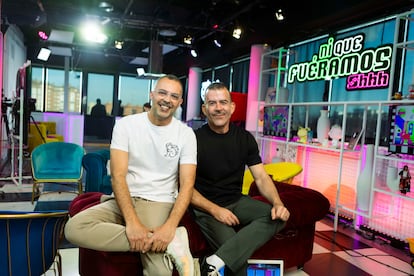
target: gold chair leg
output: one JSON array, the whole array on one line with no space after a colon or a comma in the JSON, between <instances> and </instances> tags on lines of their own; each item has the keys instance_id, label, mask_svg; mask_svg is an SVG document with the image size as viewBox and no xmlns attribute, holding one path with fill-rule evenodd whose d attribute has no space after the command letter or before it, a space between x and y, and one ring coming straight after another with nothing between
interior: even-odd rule
<instances>
[{"instance_id":1,"label":"gold chair leg","mask_svg":"<svg viewBox=\"0 0 414 276\"><path fill-rule=\"evenodd\" d=\"M40 193L39 186L38 188L38 184L35 180L32 186L32 196L31 203L34 204L34 202L35 198L39 197Z\"/></svg>"},{"instance_id":2,"label":"gold chair leg","mask_svg":"<svg viewBox=\"0 0 414 276\"><path fill-rule=\"evenodd\" d=\"M59 251L58 250L56 255L57 259L58 273L59 276L62 276L62 258Z\"/></svg>"},{"instance_id":3,"label":"gold chair leg","mask_svg":"<svg viewBox=\"0 0 414 276\"><path fill-rule=\"evenodd\" d=\"M78 193L81 194L83 193L82 181L80 179L78 182Z\"/></svg>"},{"instance_id":4,"label":"gold chair leg","mask_svg":"<svg viewBox=\"0 0 414 276\"><path fill-rule=\"evenodd\" d=\"M32 194L31 203L33 204L34 203L35 193L36 188L37 184L35 180L32 186Z\"/></svg>"}]
</instances>

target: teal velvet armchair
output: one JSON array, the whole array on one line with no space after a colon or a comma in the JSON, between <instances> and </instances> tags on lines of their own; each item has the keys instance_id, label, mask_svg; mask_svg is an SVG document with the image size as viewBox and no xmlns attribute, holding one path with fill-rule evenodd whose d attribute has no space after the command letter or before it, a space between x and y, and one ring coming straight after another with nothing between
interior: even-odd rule
<instances>
[{"instance_id":1,"label":"teal velvet armchair","mask_svg":"<svg viewBox=\"0 0 414 276\"><path fill-rule=\"evenodd\" d=\"M40 195L39 184L42 183L51 183L66 184L75 183L77 186L77 193L80 194L83 192L82 181L82 174L83 172L82 161L85 151L83 147L74 143L62 142L49 142L51 143L42 144L38 146L32 151L31 158L32 174L34 182L32 192L32 204L34 199Z\"/></svg>"},{"instance_id":2,"label":"teal velvet armchair","mask_svg":"<svg viewBox=\"0 0 414 276\"><path fill-rule=\"evenodd\" d=\"M103 149L97 151L88 153L83 157L82 164L85 170L85 192L100 192L106 194L112 194L111 178L107 170L107 164L110 159L110 151L107 149Z\"/></svg>"}]
</instances>

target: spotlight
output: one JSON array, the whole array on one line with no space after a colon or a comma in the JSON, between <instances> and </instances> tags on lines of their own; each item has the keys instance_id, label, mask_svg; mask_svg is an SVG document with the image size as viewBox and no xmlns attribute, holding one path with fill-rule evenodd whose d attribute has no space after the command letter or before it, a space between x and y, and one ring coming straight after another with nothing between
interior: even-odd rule
<instances>
[{"instance_id":1,"label":"spotlight","mask_svg":"<svg viewBox=\"0 0 414 276\"><path fill-rule=\"evenodd\" d=\"M237 39L240 39L242 34L242 30L241 27L235 27L233 31L233 37Z\"/></svg>"},{"instance_id":2,"label":"spotlight","mask_svg":"<svg viewBox=\"0 0 414 276\"><path fill-rule=\"evenodd\" d=\"M175 34L177 34L175 30L169 29L164 29L159 31L159 35L166 37L173 37L177 35Z\"/></svg>"},{"instance_id":3,"label":"spotlight","mask_svg":"<svg viewBox=\"0 0 414 276\"><path fill-rule=\"evenodd\" d=\"M217 39L214 39L214 44L219 48L223 47L222 46L222 45L219 39L215 38Z\"/></svg>"},{"instance_id":4,"label":"spotlight","mask_svg":"<svg viewBox=\"0 0 414 276\"><path fill-rule=\"evenodd\" d=\"M157 79L162 77L166 75L162 73L156 74L158 73L146 73L144 68L140 67L136 69L138 77L138 78L151 79Z\"/></svg>"},{"instance_id":5,"label":"spotlight","mask_svg":"<svg viewBox=\"0 0 414 276\"><path fill-rule=\"evenodd\" d=\"M50 56L51 52L51 50L47 48L41 48L40 52L39 52L37 57L38 59L43 61L47 61Z\"/></svg>"},{"instance_id":6,"label":"spotlight","mask_svg":"<svg viewBox=\"0 0 414 276\"><path fill-rule=\"evenodd\" d=\"M190 52L193 57L196 58L198 55L197 51L195 49L191 49L191 51Z\"/></svg>"},{"instance_id":7,"label":"spotlight","mask_svg":"<svg viewBox=\"0 0 414 276\"><path fill-rule=\"evenodd\" d=\"M99 3L98 7L104 11L110 13L108 12L112 12L114 9L113 5L108 2L104 1L103 1Z\"/></svg>"},{"instance_id":8,"label":"spotlight","mask_svg":"<svg viewBox=\"0 0 414 276\"><path fill-rule=\"evenodd\" d=\"M101 27L95 22L87 22L82 28L82 34L85 39L89 41L102 44L106 42L108 38L106 34L102 31Z\"/></svg>"},{"instance_id":9,"label":"spotlight","mask_svg":"<svg viewBox=\"0 0 414 276\"><path fill-rule=\"evenodd\" d=\"M183 42L188 45L191 45L193 40L193 38L189 35L188 35L184 37Z\"/></svg>"},{"instance_id":10,"label":"spotlight","mask_svg":"<svg viewBox=\"0 0 414 276\"><path fill-rule=\"evenodd\" d=\"M138 68L136 69L138 76L142 76L145 75L145 69L143 68Z\"/></svg>"},{"instance_id":11,"label":"spotlight","mask_svg":"<svg viewBox=\"0 0 414 276\"><path fill-rule=\"evenodd\" d=\"M275 16L278 21L282 21L284 20L284 16L282 10L283 9L279 9L279 10L275 12Z\"/></svg>"},{"instance_id":12,"label":"spotlight","mask_svg":"<svg viewBox=\"0 0 414 276\"><path fill-rule=\"evenodd\" d=\"M119 40L115 40L114 44L115 48L121 50L123 47L124 42Z\"/></svg>"},{"instance_id":13,"label":"spotlight","mask_svg":"<svg viewBox=\"0 0 414 276\"><path fill-rule=\"evenodd\" d=\"M38 31L38 36L43 40L47 40L49 37L46 33L45 31Z\"/></svg>"}]
</instances>

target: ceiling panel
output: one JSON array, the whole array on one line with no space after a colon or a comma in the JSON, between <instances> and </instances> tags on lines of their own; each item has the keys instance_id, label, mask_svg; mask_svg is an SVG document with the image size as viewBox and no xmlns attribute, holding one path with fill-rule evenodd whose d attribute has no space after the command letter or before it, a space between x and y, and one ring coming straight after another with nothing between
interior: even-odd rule
<instances>
[{"instance_id":1,"label":"ceiling panel","mask_svg":"<svg viewBox=\"0 0 414 276\"><path fill-rule=\"evenodd\" d=\"M183 0L110 0L106 1L86 0L2 0L2 32L6 31L10 24L17 24L24 32L28 49L28 58L36 62L34 57L42 46L67 47L72 49L73 64L79 67L87 67L92 70L124 70L131 73L135 73L134 59L148 60L151 41L157 40L174 48L163 54L163 71L180 75L187 74L189 66L210 67L220 65L233 59L248 55L252 44L269 44L274 48L293 43L323 34L335 32L337 30L410 9L413 5L412 0L343 0L339 1L325 0L304 1L246 0L215 0L205 1ZM104 45L95 45L85 42L80 35L80 23L87 19L99 21L109 37ZM239 41L231 36L233 28L239 24L245 32ZM45 30L52 37L47 41L42 41L36 33L40 30ZM51 30L63 33L69 32L74 36L55 39ZM275 12L282 8L286 18L282 23L275 19ZM194 36L194 45L190 46L183 43L183 38L189 34ZM200 53L197 59L190 56L189 51L194 46ZM123 40L123 50L115 49L115 40ZM222 48L217 48L213 42L214 38L221 39ZM56 62L58 66L63 66L63 59L51 59L47 62ZM166 30L175 32L175 36L163 36Z\"/></svg>"}]
</instances>

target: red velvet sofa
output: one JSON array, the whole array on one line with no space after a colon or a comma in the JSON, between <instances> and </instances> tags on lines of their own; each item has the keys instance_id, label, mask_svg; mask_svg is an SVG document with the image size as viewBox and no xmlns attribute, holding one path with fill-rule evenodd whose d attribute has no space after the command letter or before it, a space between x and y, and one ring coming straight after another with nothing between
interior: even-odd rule
<instances>
[{"instance_id":1,"label":"red velvet sofa","mask_svg":"<svg viewBox=\"0 0 414 276\"><path fill-rule=\"evenodd\" d=\"M317 191L290 184L275 182L281 198L284 203L291 213L291 215L285 228L254 253L252 258L257 259L283 259L285 268L296 267L301 268L308 261L312 258L312 254L315 230L315 223L324 217L328 213L330 205L328 199ZM79 272L81 276L98 275L118 276L125 275L142 275L142 270L138 254L129 252L106 252L96 251L84 248L79 248ZM187 211L180 224L187 228L189 235L190 248L194 257L199 257L212 252L199 228L193 219L191 214ZM102 193L98 192L87 192L76 197L71 204L69 210L70 215L73 216L82 210L98 203ZM249 191L249 195L259 200L266 201L259 194L254 182Z\"/></svg>"}]
</instances>

